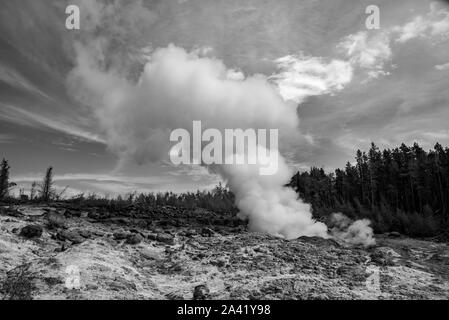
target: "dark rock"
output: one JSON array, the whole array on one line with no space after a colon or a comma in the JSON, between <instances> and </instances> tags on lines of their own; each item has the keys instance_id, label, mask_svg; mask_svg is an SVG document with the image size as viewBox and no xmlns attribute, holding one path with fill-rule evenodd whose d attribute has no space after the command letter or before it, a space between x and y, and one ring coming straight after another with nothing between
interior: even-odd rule
<instances>
[{"instance_id":1,"label":"dark rock","mask_svg":"<svg viewBox=\"0 0 449 320\"><path fill-rule=\"evenodd\" d=\"M186 237L190 237L194 236L198 234L196 230L192 229L188 230L187 229L184 233L184 234Z\"/></svg>"},{"instance_id":2,"label":"dark rock","mask_svg":"<svg viewBox=\"0 0 449 320\"><path fill-rule=\"evenodd\" d=\"M393 266L395 265L393 257L388 251L382 250L382 248L376 248L370 255L371 261L376 264L380 266Z\"/></svg>"},{"instance_id":3,"label":"dark rock","mask_svg":"<svg viewBox=\"0 0 449 320\"><path fill-rule=\"evenodd\" d=\"M70 245L66 242L64 242L62 243L60 248L56 248L55 251L56 252L64 252L68 249Z\"/></svg>"},{"instance_id":4,"label":"dark rock","mask_svg":"<svg viewBox=\"0 0 449 320\"><path fill-rule=\"evenodd\" d=\"M63 230L59 232L58 232L56 236L58 240L65 241L67 240L72 242L74 244L79 244L85 241L85 238L80 235L77 231L73 230Z\"/></svg>"},{"instance_id":5,"label":"dark rock","mask_svg":"<svg viewBox=\"0 0 449 320\"><path fill-rule=\"evenodd\" d=\"M168 234L158 234L156 239L157 241L171 245L174 245L175 241L174 242L174 237Z\"/></svg>"},{"instance_id":6,"label":"dark rock","mask_svg":"<svg viewBox=\"0 0 449 320\"><path fill-rule=\"evenodd\" d=\"M133 245L138 244L143 240L142 236L139 234L132 234L128 236L125 243Z\"/></svg>"},{"instance_id":7,"label":"dark rock","mask_svg":"<svg viewBox=\"0 0 449 320\"><path fill-rule=\"evenodd\" d=\"M219 259L211 261L211 265L214 265L218 267L225 267L227 264L227 260L224 258L219 258Z\"/></svg>"},{"instance_id":8,"label":"dark rock","mask_svg":"<svg viewBox=\"0 0 449 320\"><path fill-rule=\"evenodd\" d=\"M79 229L78 234L81 236L87 239L90 239L91 238L93 234L88 230L80 230Z\"/></svg>"},{"instance_id":9,"label":"dark rock","mask_svg":"<svg viewBox=\"0 0 449 320\"><path fill-rule=\"evenodd\" d=\"M169 293L164 296L169 300L184 300L184 297L180 295L179 295L176 293Z\"/></svg>"},{"instance_id":10,"label":"dark rock","mask_svg":"<svg viewBox=\"0 0 449 320\"><path fill-rule=\"evenodd\" d=\"M216 233L212 229L204 227L201 232L202 235L206 237L211 237L215 235Z\"/></svg>"},{"instance_id":11,"label":"dark rock","mask_svg":"<svg viewBox=\"0 0 449 320\"><path fill-rule=\"evenodd\" d=\"M46 217L47 221L46 226L51 230L63 228L66 228L66 220L64 216L60 214L51 212L53 213L46 214L48 215Z\"/></svg>"},{"instance_id":12,"label":"dark rock","mask_svg":"<svg viewBox=\"0 0 449 320\"><path fill-rule=\"evenodd\" d=\"M20 234L22 236L29 239L33 238L37 238L41 237L43 230L44 229L40 226L36 225L28 225L30 226L25 226L25 227L21 229Z\"/></svg>"},{"instance_id":13,"label":"dark rock","mask_svg":"<svg viewBox=\"0 0 449 320\"><path fill-rule=\"evenodd\" d=\"M137 288L135 284L123 278L116 278L116 279L108 283L109 288L114 291L126 291L128 290L133 291L137 291Z\"/></svg>"},{"instance_id":14,"label":"dark rock","mask_svg":"<svg viewBox=\"0 0 449 320\"><path fill-rule=\"evenodd\" d=\"M101 215L98 212L94 211L90 211L92 212L88 212L88 218L96 220L100 219Z\"/></svg>"},{"instance_id":15,"label":"dark rock","mask_svg":"<svg viewBox=\"0 0 449 320\"><path fill-rule=\"evenodd\" d=\"M208 297L210 293L210 291L207 285L199 285L194 288L193 297L194 300L206 300Z\"/></svg>"},{"instance_id":16,"label":"dark rock","mask_svg":"<svg viewBox=\"0 0 449 320\"><path fill-rule=\"evenodd\" d=\"M61 279L56 277L45 277L47 278L43 278L44 282L49 286L52 287L59 284L63 284L65 282Z\"/></svg>"},{"instance_id":17,"label":"dark rock","mask_svg":"<svg viewBox=\"0 0 449 320\"><path fill-rule=\"evenodd\" d=\"M81 217L81 211L77 210L68 209L70 210L66 210L66 212L64 214L65 217Z\"/></svg>"},{"instance_id":18,"label":"dark rock","mask_svg":"<svg viewBox=\"0 0 449 320\"><path fill-rule=\"evenodd\" d=\"M86 290L91 291L98 290L98 286L94 284L87 284L86 286Z\"/></svg>"},{"instance_id":19,"label":"dark rock","mask_svg":"<svg viewBox=\"0 0 449 320\"><path fill-rule=\"evenodd\" d=\"M157 241L157 237L158 235L154 233L149 233L148 235L147 233L147 238L150 240Z\"/></svg>"},{"instance_id":20,"label":"dark rock","mask_svg":"<svg viewBox=\"0 0 449 320\"><path fill-rule=\"evenodd\" d=\"M121 231L117 232L116 231L113 235L114 239L120 241L120 240L124 240L128 238L129 236L129 234L125 232Z\"/></svg>"}]
</instances>

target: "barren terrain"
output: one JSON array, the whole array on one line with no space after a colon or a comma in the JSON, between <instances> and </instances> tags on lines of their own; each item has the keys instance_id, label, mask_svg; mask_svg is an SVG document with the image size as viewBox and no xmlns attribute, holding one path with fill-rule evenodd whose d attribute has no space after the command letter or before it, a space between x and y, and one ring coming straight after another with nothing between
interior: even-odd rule
<instances>
[{"instance_id":1,"label":"barren terrain","mask_svg":"<svg viewBox=\"0 0 449 320\"><path fill-rule=\"evenodd\" d=\"M447 244L407 238L395 233L377 236L377 245L367 248L350 245L337 240L305 237L289 241L268 235L248 232L244 223L234 216L214 213L203 209L187 210L170 207L162 207L144 211L132 207L112 213L100 208L83 208L57 204L53 206L32 206L2 207L0 214L0 299L307 299L449 299L449 249Z\"/></svg>"}]
</instances>

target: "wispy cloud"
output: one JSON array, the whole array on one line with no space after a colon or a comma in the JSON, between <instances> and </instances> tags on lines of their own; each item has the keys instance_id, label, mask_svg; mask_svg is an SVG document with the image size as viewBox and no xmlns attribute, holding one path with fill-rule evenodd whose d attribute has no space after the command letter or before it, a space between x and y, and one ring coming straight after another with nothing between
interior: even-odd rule
<instances>
[{"instance_id":1,"label":"wispy cloud","mask_svg":"<svg viewBox=\"0 0 449 320\"><path fill-rule=\"evenodd\" d=\"M164 183L168 182L168 178L160 176L144 177L136 177L105 174L78 173L66 173L68 174L56 175L53 177L54 181L85 181L108 182L122 183L145 184ZM41 180L44 174L43 173L37 174L15 176L14 179L16 181L32 181Z\"/></svg>"},{"instance_id":2,"label":"wispy cloud","mask_svg":"<svg viewBox=\"0 0 449 320\"><path fill-rule=\"evenodd\" d=\"M398 33L397 42L403 43L416 38L429 38L437 36L445 36L449 34L449 11L439 8L437 3L435 2L430 5L430 11L425 15L419 15L415 17L409 22L402 26L395 26L392 30Z\"/></svg>"},{"instance_id":3,"label":"wispy cloud","mask_svg":"<svg viewBox=\"0 0 449 320\"><path fill-rule=\"evenodd\" d=\"M4 144L13 142L15 137L14 135L6 134L0 134L0 144Z\"/></svg>"},{"instance_id":4,"label":"wispy cloud","mask_svg":"<svg viewBox=\"0 0 449 320\"><path fill-rule=\"evenodd\" d=\"M42 128L51 129L57 131L88 141L100 143L104 144L106 142L99 135L89 132L83 129L79 128L72 124L67 123L67 121L59 119L54 119L25 110L11 105L1 104L2 108L0 112L0 119L6 121L21 125L34 127L37 128Z\"/></svg>"},{"instance_id":5,"label":"wispy cloud","mask_svg":"<svg viewBox=\"0 0 449 320\"><path fill-rule=\"evenodd\" d=\"M53 99L28 80L17 71L4 64L0 62L0 81L7 83L12 86L17 87L46 98L50 100L54 100Z\"/></svg>"}]
</instances>

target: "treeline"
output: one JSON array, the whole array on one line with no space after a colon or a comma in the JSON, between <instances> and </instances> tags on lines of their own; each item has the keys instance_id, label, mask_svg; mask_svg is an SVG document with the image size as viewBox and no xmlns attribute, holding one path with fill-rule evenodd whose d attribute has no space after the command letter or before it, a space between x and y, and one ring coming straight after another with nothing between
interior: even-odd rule
<instances>
[{"instance_id":1,"label":"treeline","mask_svg":"<svg viewBox=\"0 0 449 320\"><path fill-rule=\"evenodd\" d=\"M187 209L203 208L220 213L236 213L237 209L234 204L235 200L234 194L226 187L219 183L212 191L202 191L178 193L169 192L147 193L132 193L125 196L120 195L114 198L110 198L91 193L87 195L83 194L64 200L64 202L85 206L100 207L111 210L121 210L131 205L141 208L148 208L164 206L170 206Z\"/></svg>"},{"instance_id":2,"label":"treeline","mask_svg":"<svg viewBox=\"0 0 449 320\"><path fill-rule=\"evenodd\" d=\"M55 201L62 202L72 205L91 207L101 207L107 210L123 210L131 205L139 207L143 209L151 207L166 206L170 206L188 209L202 208L221 213L236 213L237 209L234 204L235 200L234 194L226 187L219 183L212 191L202 191L178 193L169 192L149 193L131 193L125 196L120 195L112 198L91 193L86 194L82 193L69 198L63 197L68 186L58 193L54 185L53 174L53 168L49 166L41 182L33 182L30 186L28 194L26 194L24 189L20 189L18 198L13 196L11 190L18 185L10 181L10 167L7 160L3 159L0 164L0 202L9 203L38 203L43 202L47 203Z\"/></svg>"},{"instance_id":3,"label":"treeline","mask_svg":"<svg viewBox=\"0 0 449 320\"><path fill-rule=\"evenodd\" d=\"M339 211L354 218L368 218L372 220L375 231L380 232L395 231L414 236L431 236L448 232L449 214L448 210L449 198L449 149L436 144L433 150L425 151L416 143L410 147L402 144L399 148L380 150L373 142L368 152L357 151L354 163L347 162L345 169L337 169L332 173L327 173L321 168L312 167L309 172L296 173L289 183L305 201L311 203L316 216L324 216L332 212Z\"/></svg>"}]
</instances>

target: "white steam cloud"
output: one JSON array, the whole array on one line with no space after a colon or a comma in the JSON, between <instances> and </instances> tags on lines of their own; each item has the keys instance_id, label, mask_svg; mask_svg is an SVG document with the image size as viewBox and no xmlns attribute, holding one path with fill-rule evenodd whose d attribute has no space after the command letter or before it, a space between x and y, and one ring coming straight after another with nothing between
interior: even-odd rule
<instances>
[{"instance_id":1,"label":"white steam cloud","mask_svg":"<svg viewBox=\"0 0 449 320\"><path fill-rule=\"evenodd\" d=\"M255 165L225 165L220 168L221 175L226 178L229 184L230 188L236 195L236 204L240 210L240 217L249 220L249 226L250 230L261 232L266 232L275 235L282 236L288 239L298 238L300 236L317 236L327 238L327 228L325 224L313 220L310 205L298 199L296 193L293 189L284 187L293 174L285 162L282 156L279 155L278 169L276 175L259 175L259 168L262 164L259 162Z\"/></svg>"},{"instance_id":2,"label":"white steam cloud","mask_svg":"<svg viewBox=\"0 0 449 320\"><path fill-rule=\"evenodd\" d=\"M375 240L373 235L373 231L370 226L370 221L366 219L358 220L354 222L350 219L341 213L333 213L330 219L331 232L332 236L345 241L349 243L356 244L362 244L368 246L375 244Z\"/></svg>"}]
</instances>

